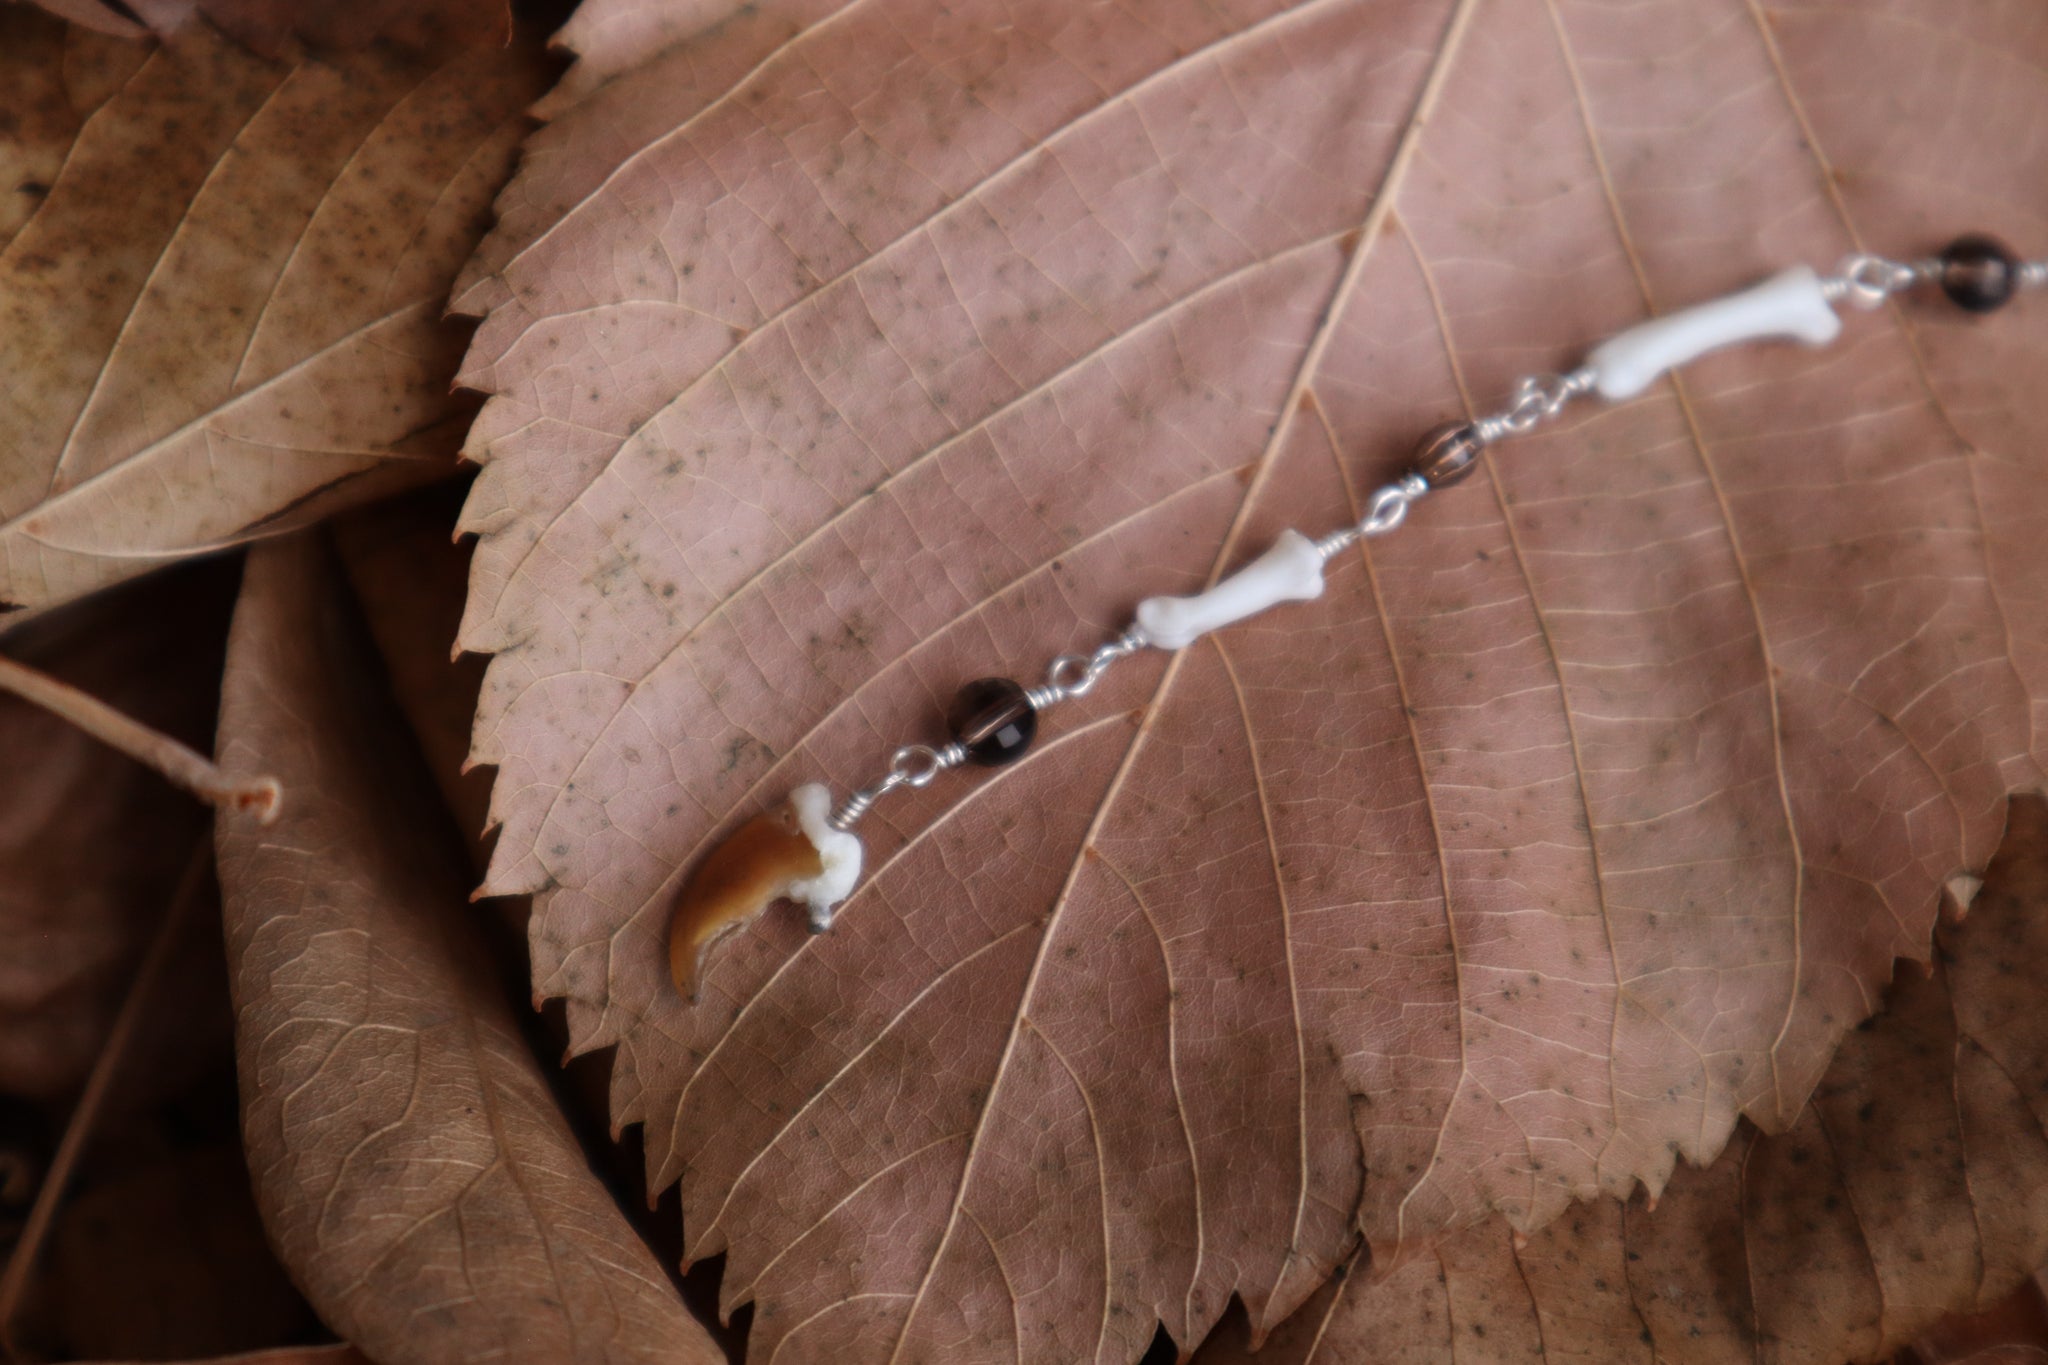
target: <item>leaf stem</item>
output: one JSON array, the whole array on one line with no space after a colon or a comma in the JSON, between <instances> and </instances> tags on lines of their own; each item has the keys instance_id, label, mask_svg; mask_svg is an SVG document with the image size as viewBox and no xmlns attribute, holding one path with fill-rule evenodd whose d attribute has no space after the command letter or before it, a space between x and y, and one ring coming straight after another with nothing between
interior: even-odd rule
<instances>
[{"instance_id":1,"label":"leaf stem","mask_svg":"<svg viewBox=\"0 0 2048 1365\"><path fill-rule=\"evenodd\" d=\"M78 689L9 658L0 655L0 691L9 692L47 710L100 741L150 767L172 782L222 810L253 812L259 823L267 824L276 818L283 790L275 777L237 778L226 773L200 753Z\"/></svg>"}]
</instances>

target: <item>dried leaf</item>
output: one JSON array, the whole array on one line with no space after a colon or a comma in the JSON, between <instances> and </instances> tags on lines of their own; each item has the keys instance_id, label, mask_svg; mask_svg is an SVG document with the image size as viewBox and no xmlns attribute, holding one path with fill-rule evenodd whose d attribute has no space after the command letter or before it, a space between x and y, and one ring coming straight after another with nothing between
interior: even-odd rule
<instances>
[{"instance_id":1,"label":"dried leaf","mask_svg":"<svg viewBox=\"0 0 2048 1365\"><path fill-rule=\"evenodd\" d=\"M12 697L0 697L0 1092L54 1099L76 1089L95 1059L140 955L205 827L205 809L155 775L39 708ZM236 581L233 565L210 565L133 585L42 617L0 635L0 651L77 685L202 751L209 751L228 615ZM180 949L187 966L173 974L161 1027L144 1046L150 1058L130 1085L152 1090L173 1071L184 1077L215 1016L201 998L218 980L218 939L200 935Z\"/></svg>"},{"instance_id":2,"label":"dried leaf","mask_svg":"<svg viewBox=\"0 0 2048 1365\"><path fill-rule=\"evenodd\" d=\"M146 59L146 52L132 44L98 40L51 22L17 5L0 6L0 53L6 53L10 79L0 85L0 249L6 244L41 204L76 138L85 117L111 94L112 87Z\"/></svg>"},{"instance_id":3,"label":"dried leaf","mask_svg":"<svg viewBox=\"0 0 2048 1365\"><path fill-rule=\"evenodd\" d=\"M353 1348L343 1344L287 1348L244 1353L202 1361L187 1361L182 1365L374 1365ZM116 1365L116 1362L100 1362L99 1365Z\"/></svg>"},{"instance_id":4,"label":"dried leaf","mask_svg":"<svg viewBox=\"0 0 2048 1365\"><path fill-rule=\"evenodd\" d=\"M449 656L466 594L470 547L448 535L466 489L452 482L352 513L332 523L331 533L391 684L394 699L420 744L430 774L465 833L484 830L491 783L488 771L466 767L470 729L485 662L477 655ZM601 1133L609 1127L607 1067L596 1057L555 1076L556 1090L580 1132ZM524 971L528 904L524 898L496 898L483 904L502 921L489 939L494 959L510 971ZM632 1216L636 1187L642 1180L638 1155L615 1143L596 1155L600 1169ZM542 1056L561 1057L568 1049L568 1037L558 1009L526 1022L529 1041ZM488 860L488 836L472 841L473 865L480 871ZM635 1219L635 1228L647 1237L651 1222ZM664 1220L657 1232L671 1239L672 1229Z\"/></svg>"},{"instance_id":5,"label":"dried leaf","mask_svg":"<svg viewBox=\"0 0 2048 1365\"><path fill-rule=\"evenodd\" d=\"M1254 1355L1240 1327L1211 1339L1195 1365L1371 1365L1399 1361L1591 1360L1679 1365L1745 1365L1756 1360L1863 1361L1889 1357L1950 1314L1980 1313L1998 1304L2048 1259L2048 1026L2035 985L2048 969L2048 807L2026 800L1977 910L1951 939L1934 974L1905 969L1873 1026L1850 1035L1808 1107L1786 1134L1760 1137L1747 1127L1707 1171L1678 1171L1654 1212L1640 1199L1576 1209L1520 1246L1498 1219L1465 1233L1378 1283L1359 1273L1323 1290Z\"/></svg>"},{"instance_id":6,"label":"dried leaf","mask_svg":"<svg viewBox=\"0 0 2048 1365\"><path fill-rule=\"evenodd\" d=\"M221 724L223 756L262 755L284 781L288 802L275 826L222 821L218 846L238 1022L245 1134L265 1222L286 1264L328 1324L383 1365L490 1357L513 1361L717 1361L721 1358L591 1172L518 1033L468 917L463 849L378 678L374 652L321 544L299 537L259 548L250 559L231 641Z\"/></svg>"},{"instance_id":7,"label":"dried leaf","mask_svg":"<svg viewBox=\"0 0 2048 1365\"><path fill-rule=\"evenodd\" d=\"M471 725L485 664L475 655L448 657L459 623L470 556L465 546L452 542L449 533L463 490L452 485L428 490L341 518L333 526L335 543L382 659L395 697L423 751L427 767L465 833L477 834L485 828L491 778L482 770L465 769Z\"/></svg>"},{"instance_id":8,"label":"dried leaf","mask_svg":"<svg viewBox=\"0 0 2048 1365\"><path fill-rule=\"evenodd\" d=\"M2048 1269L2038 1272L2015 1292L1982 1313L1946 1319L1915 1340L1912 1350L1901 1355L1898 1365L2035 1365L2048 1359Z\"/></svg>"},{"instance_id":9,"label":"dried leaf","mask_svg":"<svg viewBox=\"0 0 2048 1365\"><path fill-rule=\"evenodd\" d=\"M510 0L325 0L322 4L300 0L197 0L199 11L219 27L260 52L276 56L294 36L318 48L361 48L381 37L426 50L447 50L467 46L505 46L514 35Z\"/></svg>"},{"instance_id":10,"label":"dried leaf","mask_svg":"<svg viewBox=\"0 0 2048 1365\"><path fill-rule=\"evenodd\" d=\"M82 32L65 36L60 68L78 130L29 218L0 251L0 516L0 603L46 605L178 557L301 525L341 505L444 474L467 405L447 393L462 334L441 320L447 284L480 233L488 199L506 175L545 67L532 44L472 54L435 66L381 47L331 62L266 63L198 24L138 61L133 49ZM0 19L0 87L49 80L53 21L10 5ZM48 159L47 130L16 157Z\"/></svg>"},{"instance_id":11,"label":"dried leaf","mask_svg":"<svg viewBox=\"0 0 2048 1365\"><path fill-rule=\"evenodd\" d=\"M664 903L708 843L807 778L860 786L895 744L929 738L955 685L1100 642L1143 595L1195 586L1290 527L1332 528L1401 467L1417 434L1643 317L1863 243L1913 253L1966 226L2048 245L2048 32L2013 8L1886 4L1390 2L1372 5L834 7L793 2L754 7L584 92L540 135L457 302L484 314L465 379L492 394L467 447L484 465L464 517L480 536L462 644L492 652L474 755L499 767L491 892L532 892L535 989L566 998L579 1048L617 1044L614 1118L644 1124L656 1179L680 1177L692 1254L728 1250L727 1303L757 1302L753 1349L778 1360L1132 1360L1160 1321L1190 1345L1239 1293L1263 1329L1312 1292L1363 1232L1389 1261L1493 1212L1534 1231L1579 1198L1663 1186L1679 1158L1711 1159L1742 1115L1786 1127L1900 956L1925 957L1940 886L1990 859L2012 790L2035 783L2048 696L2048 533L2039 304L1979 324L1929 305L1860 316L1834 351L1748 349L1516 445L1335 573L1325 597L1118 672L1049 722L1032 757L973 786L956 774L869 817L870 880L825 937L778 913L720 950L694 1010L664 979ZM591 0L585 36L651 7Z\"/></svg>"},{"instance_id":12,"label":"dried leaf","mask_svg":"<svg viewBox=\"0 0 2048 1365\"><path fill-rule=\"evenodd\" d=\"M154 31L167 37L179 33L200 15L255 50L275 58L296 37L318 48L363 48L381 37L426 50L509 43L513 30L510 0L127 0L118 8L104 0L33 0L49 12L102 33L132 38Z\"/></svg>"},{"instance_id":13,"label":"dried leaf","mask_svg":"<svg viewBox=\"0 0 2048 1365\"><path fill-rule=\"evenodd\" d=\"M129 39L145 37L149 31L146 25L140 22L132 10L125 14L115 10L101 0L32 0L49 14L97 34Z\"/></svg>"},{"instance_id":14,"label":"dried leaf","mask_svg":"<svg viewBox=\"0 0 2048 1365\"><path fill-rule=\"evenodd\" d=\"M53 1239L48 1293L58 1335L72 1355L95 1357L210 1355L268 1345L301 1336L313 1325L309 1311L270 1252L249 1194L249 1174L240 1153L230 1141L171 1153L94 1185L69 1205Z\"/></svg>"}]
</instances>

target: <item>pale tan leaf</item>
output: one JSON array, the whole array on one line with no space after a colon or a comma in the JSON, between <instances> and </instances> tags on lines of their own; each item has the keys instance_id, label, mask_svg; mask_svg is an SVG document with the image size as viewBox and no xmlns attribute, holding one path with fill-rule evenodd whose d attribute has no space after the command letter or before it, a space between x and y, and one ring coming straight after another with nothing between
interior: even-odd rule
<instances>
[{"instance_id":1,"label":"pale tan leaf","mask_svg":"<svg viewBox=\"0 0 2048 1365\"><path fill-rule=\"evenodd\" d=\"M722 1358L590 1170L514 1023L469 916L463 848L378 677L374 653L323 543L295 537L252 553L231 639L221 727L223 755L262 754L284 781L287 802L275 826L224 820L218 838L230 966L236 997L245 1137L262 1212L278 1252L324 1320L382 1365L488 1358L517 1362L715 1362Z\"/></svg>"},{"instance_id":2,"label":"pale tan leaf","mask_svg":"<svg viewBox=\"0 0 2048 1365\"><path fill-rule=\"evenodd\" d=\"M1943 884L1984 869L2013 791L2038 783L2048 695L2048 536L2041 305L1976 322L1922 303L1857 318L1834 350L1748 349L1513 446L1333 573L1328 593L1163 658L1143 657L1049 720L1032 757L974 785L956 774L880 809L864 827L873 875L825 937L776 912L716 953L695 1008L669 987L661 941L668 896L709 843L804 779L859 787L896 743L933 738L953 687L1100 642L1144 595L1182 590L1249 557L1282 528L1331 529L1403 465L1416 436L1641 318L1864 245L1916 254L1969 227L2048 251L2048 26L2025 5L1445 0L1184 6L763 4L703 30L697 8L594 0L578 23L613 79L565 95L458 294L484 317L464 377L491 394L467 447L485 465L464 515L479 536L463 645L492 652L474 755L499 767L491 892L532 892L535 989L566 999L579 1047L617 1046L614 1117L644 1124L655 1180L679 1177L692 1254L727 1252L726 1301L757 1303L753 1349L779 1360L1128 1361L1160 1322L1191 1345L1237 1293L1267 1328L1368 1237L1389 1264L1495 1212L1533 1232L1580 1199L1664 1187L1678 1161L1713 1158L1743 1115L1785 1128L1901 957L1925 957Z\"/></svg>"},{"instance_id":3,"label":"pale tan leaf","mask_svg":"<svg viewBox=\"0 0 2048 1365\"><path fill-rule=\"evenodd\" d=\"M1907 966L1891 990L1885 1015L1848 1037L1809 1106L1786 1134L1762 1137L1746 1127L1708 1171L1678 1171L1654 1211L1640 1198L1574 1210L1521 1245L1498 1220L1465 1232L1381 1281L1356 1272L1322 1291L1253 1354L1240 1322L1199 1351L1194 1365L1390 1365L1394 1362L1604 1361L1667 1365L1739 1365L1755 1361L1862 1362L1888 1358L1949 1316L1985 1312L2028 1283L2048 1254L2048 1013L2039 1009L2038 986L2048 964L2048 808L2033 799L2016 804L2015 827L1968 922L1947 934L1934 973Z\"/></svg>"}]
</instances>

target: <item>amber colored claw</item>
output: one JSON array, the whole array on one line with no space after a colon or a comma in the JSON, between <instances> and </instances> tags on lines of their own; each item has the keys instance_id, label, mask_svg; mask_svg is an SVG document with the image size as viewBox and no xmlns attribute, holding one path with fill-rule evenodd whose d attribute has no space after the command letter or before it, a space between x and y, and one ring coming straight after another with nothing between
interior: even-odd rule
<instances>
[{"instance_id":1,"label":"amber colored claw","mask_svg":"<svg viewBox=\"0 0 2048 1365\"><path fill-rule=\"evenodd\" d=\"M820 851L802 830L793 807L786 802L749 820L703 858L683 885L671 912L669 935L671 975L680 994L694 1001L706 954L719 939L750 922L797 883L820 875L823 869Z\"/></svg>"}]
</instances>

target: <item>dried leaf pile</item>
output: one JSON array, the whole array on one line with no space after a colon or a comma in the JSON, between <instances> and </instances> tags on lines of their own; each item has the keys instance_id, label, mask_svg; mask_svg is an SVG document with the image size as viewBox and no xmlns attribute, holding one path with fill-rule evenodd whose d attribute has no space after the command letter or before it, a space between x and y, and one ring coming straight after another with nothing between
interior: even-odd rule
<instances>
[{"instance_id":1,"label":"dried leaf pile","mask_svg":"<svg viewBox=\"0 0 2048 1365\"><path fill-rule=\"evenodd\" d=\"M1199 588L1292 526L1320 534L1401 469L1416 436L1648 316L1858 249L1918 257L1968 228L2048 251L2048 20L2032 3L1499 0L1251 0L1227 6L583 0L578 6L55 0L0 6L0 652L284 792L278 809L206 811L79 727L17 699L0 711L0 1358L671 1362L1854 1361L2048 1349L2048 1019L2036 987L2048 964L2048 301L1977 319L1916 297L1853 316L1833 349L1745 348L1488 452L1478 475L1332 567L1326 595L1118 670L1047 720L1024 762L891 798L863 824L870 874L825 936L783 906L716 948L694 1003L666 980L667 904L704 850L801 781L860 787L897 743L930 740L955 686L1107 639L1141 596Z\"/></svg>"}]
</instances>

